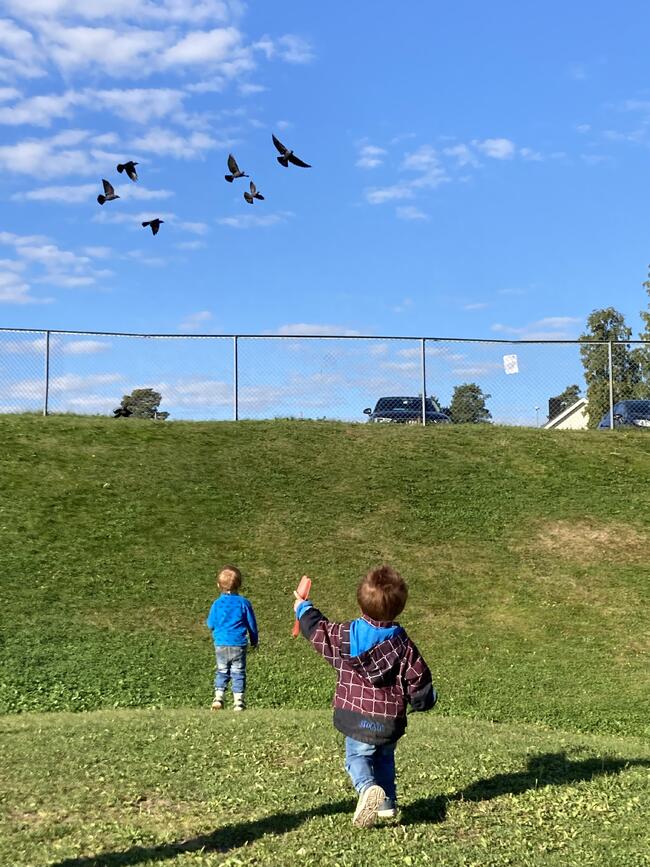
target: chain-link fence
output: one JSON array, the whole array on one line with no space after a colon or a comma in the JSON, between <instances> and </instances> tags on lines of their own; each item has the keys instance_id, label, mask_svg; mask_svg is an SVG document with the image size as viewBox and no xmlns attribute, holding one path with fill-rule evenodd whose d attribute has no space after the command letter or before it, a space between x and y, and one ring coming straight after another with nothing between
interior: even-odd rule
<instances>
[{"instance_id":1,"label":"chain-link fence","mask_svg":"<svg viewBox=\"0 0 650 867\"><path fill-rule=\"evenodd\" d=\"M499 424L579 429L587 427L589 415L603 419L603 426L625 423L627 410L643 415L645 407L620 406L633 400L647 404L647 418L650 423L650 400L644 400L643 364L630 370L629 359L639 353L650 359L650 344L564 341L514 341L426 338L294 335L160 335L0 329L0 413L19 412L111 414L124 396L137 388L151 388L163 395L160 407L173 419L203 420L254 419L286 417L356 421L438 424L489 421ZM585 359L589 365L591 408L586 398Z\"/></svg>"}]
</instances>

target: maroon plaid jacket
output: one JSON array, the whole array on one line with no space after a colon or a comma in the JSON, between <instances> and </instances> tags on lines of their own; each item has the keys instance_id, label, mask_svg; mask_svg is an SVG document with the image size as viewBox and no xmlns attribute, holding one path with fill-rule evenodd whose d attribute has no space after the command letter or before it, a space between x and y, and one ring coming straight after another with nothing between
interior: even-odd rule
<instances>
[{"instance_id":1,"label":"maroon plaid jacket","mask_svg":"<svg viewBox=\"0 0 650 867\"><path fill-rule=\"evenodd\" d=\"M333 701L335 727L345 735L366 743L381 744L396 742L405 732L407 704L415 711L426 711L434 706L438 696L433 688L430 670L414 644L403 629L355 657L350 656L350 622L332 624L317 608L309 607L300 616L301 631L314 647L337 671L337 683ZM397 624L375 621L365 616L368 623L376 627L394 626Z\"/></svg>"}]
</instances>

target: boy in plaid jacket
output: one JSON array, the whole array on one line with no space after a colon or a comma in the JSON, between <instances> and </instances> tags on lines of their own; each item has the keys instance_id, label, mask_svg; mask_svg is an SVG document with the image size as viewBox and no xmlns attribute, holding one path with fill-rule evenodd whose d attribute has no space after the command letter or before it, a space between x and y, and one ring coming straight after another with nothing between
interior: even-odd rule
<instances>
[{"instance_id":1,"label":"boy in plaid jacket","mask_svg":"<svg viewBox=\"0 0 650 867\"><path fill-rule=\"evenodd\" d=\"M426 711L433 707L437 699L429 668L402 627L393 621L404 609L408 593L405 581L393 567L384 565L369 572L357 587L357 599L362 616L350 622L332 623L308 600L302 599L296 592L294 608L302 633L312 645L337 671L337 684L334 696L334 725L346 738L346 769L359 796L352 823L358 827L370 827L378 818L394 818L397 813L394 754L396 743L405 732L407 704L414 711Z\"/></svg>"}]
</instances>

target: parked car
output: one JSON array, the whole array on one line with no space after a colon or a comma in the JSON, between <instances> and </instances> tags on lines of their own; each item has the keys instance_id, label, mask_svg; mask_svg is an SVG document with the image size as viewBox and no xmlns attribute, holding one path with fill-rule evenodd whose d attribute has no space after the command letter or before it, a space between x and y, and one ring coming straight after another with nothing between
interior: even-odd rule
<instances>
[{"instance_id":1,"label":"parked car","mask_svg":"<svg viewBox=\"0 0 650 867\"><path fill-rule=\"evenodd\" d=\"M373 410L369 407L362 411L369 416L368 422L375 423L392 423L413 424L422 423L422 398L409 396L388 396L379 398ZM425 420L427 424L451 423L451 419L445 413L441 412L440 408L432 398L425 398Z\"/></svg>"},{"instance_id":2,"label":"parked car","mask_svg":"<svg viewBox=\"0 0 650 867\"><path fill-rule=\"evenodd\" d=\"M614 424L614 428L625 427L632 427L650 430L650 400L638 400L624 400L617 403L613 406ZM610 429L610 414L608 411L602 418L597 429Z\"/></svg>"}]
</instances>

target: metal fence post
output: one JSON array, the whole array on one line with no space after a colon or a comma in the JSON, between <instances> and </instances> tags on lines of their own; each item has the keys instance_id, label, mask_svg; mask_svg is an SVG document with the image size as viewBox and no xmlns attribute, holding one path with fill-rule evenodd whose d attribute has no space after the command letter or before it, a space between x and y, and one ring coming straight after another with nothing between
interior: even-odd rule
<instances>
[{"instance_id":1,"label":"metal fence post","mask_svg":"<svg viewBox=\"0 0 650 867\"><path fill-rule=\"evenodd\" d=\"M426 427L426 338L421 338L421 378L422 400L422 425Z\"/></svg>"},{"instance_id":2,"label":"metal fence post","mask_svg":"<svg viewBox=\"0 0 650 867\"><path fill-rule=\"evenodd\" d=\"M49 373L50 361L50 332L48 329L45 333L45 346L44 369L44 391L43 416L48 416L49 391L49 383L50 377Z\"/></svg>"},{"instance_id":3,"label":"metal fence post","mask_svg":"<svg viewBox=\"0 0 650 867\"><path fill-rule=\"evenodd\" d=\"M613 376L612 340L608 341L608 367L609 389L609 406L610 426L610 430L614 430L614 415Z\"/></svg>"},{"instance_id":4,"label":"metal fence post","mask_svg":"<svg viewBox=\"0 0 650 867\"><path fill-rule=\"evenodd\" d=\"M238 379L238 336L234 336L233 339L233 420L238 421L239 419L239 399L238 390L239 386Z\"/></svg>"}]
</instances>

